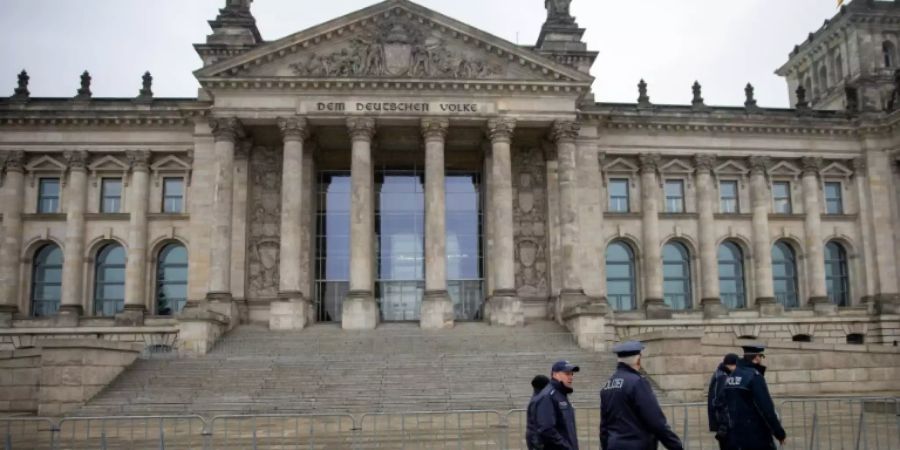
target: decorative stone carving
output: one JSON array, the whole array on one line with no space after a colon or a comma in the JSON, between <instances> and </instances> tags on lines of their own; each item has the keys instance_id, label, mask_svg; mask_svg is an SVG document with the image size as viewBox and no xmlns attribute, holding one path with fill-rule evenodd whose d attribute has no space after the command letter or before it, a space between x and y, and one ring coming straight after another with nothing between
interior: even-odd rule
<instances>
[{"instance_id":1,"label":"decorative stone carving","mask_svg":"<svg viewBox=\"0 0 900 450\"><path fill-rule=\"evenodd\" d=\"M311 54L303 61L289 65L295 75L303 77L381 77L473 79L495 78L503 72L502 65L456 53L449 50L440 37L421 28L414 26L398 17L392 17L370 33L351 39L348 47L326 55Z\"/></svg>"},{"instance_id":2,"label":"decorative stone carving","mask_svg":"<svg viewBox=\"0 0 900 450\"><path fill-rule=\"evenodd\" d=\"M149 71L146 71L142 77L142 87L139 93L139 98L144 99L149 99L153 97L152 86L152 82L153 78Z\"/></svg>"},{"instance_id":3,"label":"decorative stone carving","mask_svg":"<svg viewBox=\"0 0 900 450\"><path fill-rule=\"evenodd\" d=\"M433 139L445 140L449 129L449 120L441 118L426 118L421 120L423 138L426 140Z\"/></svg>"},{"instance_id":4,"label":"decorative stone carving","mask_svg":"<svg viewBox=\"0 0 900 450\"><path fill-rule=\"evenodd\" d=\"M573 141L578 137L580 129L580 123L569 121L555 121L552 126L550 135L552 140L557 143L567 141Z\"/></svg>"},{"instance_id":5,"label":"decorative stone carving","mask_svg":"<svg viewBox=\"0 0 900 450\"><path fill-rule=\"evenodd\" d=\"M512 137L516 124L513 118L503 118L489 119L487 126L487 135L491 141L502 140L510 141Z\"/></svg>"},{"instance_id":6,"label":"decorative stone carving","mask_svg":"<svg viewBox=\"0 0 900 450\"><path fill-rule=\"evenodd\" d=\"M290 118L280 118L277 120L277 124L282 134L284 141L293 140L303 141L309 136L307 120L302 117L292 117Z\"/></svg>"},{"instance_id":7,"label":"decorative stone carving","mask_svg":"<svg viewBox=\"0 0 900 450\"><path fill-rule=\"evenodd\" d=\"M796 100L797 98L796 109L799 111L801 111L809 109L809 103L806 98L806 90L802 84L797 86L796 93Z\"/></svg>"},{"instance_id":8,"label":"decorative stone carving","mask_svg":"<svg viewBox=\"0 0 900 450\"><path fill-rule=\"evenodd\" d=\"M692 102L692 106L695 108L701 108L705 106L704 101L702 97L702 88L698 81L694 81L696 82L692 86L692 95L693 93Z\"/></svg>"},{"instance_id":9,"label":"decorative stone carving","mask_svg":"<svg viewBox=\"0 0 900 450\"><path fill-rule=\"evenodd\" d=\"M576 21L570 12L570 8L571 0L545 0L545 7L547 11L547 24L563 25L572 24Z\"/></svg>"},{"instance_id":10,"label":"decorative stone carving","mask_svg":"<svg viewBox=\"0 0 900 450\"><path fill-rule=\"evenodd\" d=\"M818 176L823 166L823 160L818 157L804 157L801 159L802 173L805 176L809 175Z\"/></svg>"},{"instance_id":11,"label":"decorative stone carving","mask_svg":"<svg viewBox=\"0 0 900 450\"><path fill-rule=\"evenodd\" d=\"M694 164L697 172L711 172L715 166L716 162L716 155L695 155L694 160Z\"/></svg>"},{"instance_id":12,"label":"decorative stone carving","mask_svg":"<svg viewBox=\"0 0 900 450\"><path fill-rule=\"evenodd\" d=\"M542 150L535 147L516 149L512 164L513 176L513 206L515 257L515 279L518 296L525 298L547 298L549 291L547 251L548 245L546 228L547 218L546 173Z\"/></svg>"},{"instance_id":13,"label":"decorative stone carving","mask_svg":"<svg viewBox=\"0 0 900 450\"><path fill-rule=\"evenodd\" d=\"M0 167L2 167L4 171L14 171L23 172L24 170L25 152L21 150L12 150L0 152Z\"/></svg>"},{"instance_id":14,"label":"decorative stone carving","mask_svg":"<svg viewBox=\"0 0 900 450\"><path fill-rule=\"evenodd\" d=\"M126 159L130 168L134 171L149 171L149 164L151 156L151 152L146 150L130 150L125 152L126 154Z\"/></svg>"},{"instance_id":15,"label":"decorative stone carving","mask_svg":"<svg viewBox=\"0 0 900 450\"><path fill-rule=\"evenodd\" d=\"M88 71L84 71L80 78L80 87L77 92L76 99L87 99L91 98L92 94L90 87L92 79Z\"/></svg>"},{"instance_id":16,"label":"decorative stone carving","mask_svg":"<svg viewBox=\"0 0 900 450\"><path fill-rule=\"evenodd\" d=\"M373 118L363 117L352 117L347 119L347 124L352 140L363 140L371 142L376 132L375 121Z\"/></svg>"},{"instance_id":17,"label":"decorative stone carving","mask_svg":"<svg viewBox=\"0 0 900 450\"><path fill-rule=\"evenodd\" d=\"M224 140L234 142L245 137L245 132L241 123L236 117L221 117L219 118L212 118L209 120L209 124L212 134L217 142Z\"/></svg>"},{"instance_id":18,"label":"decorative stone carving","mask_svg":"<svg viewBox=\"0 0 900 450\"><path fill-rule=\"evenodd\" d=\"M745 88L745 108L749 109L753 109L757 108L757 102L754 96L754 88L752 84L748 83Z\"/></svg>"},{"instance_id":19,"label":"decorative stone carving","mask_svg":"<svg viewBox=\"0 0 900 450\"><path fill-rule=\"evenodd\" d=\"M89 156L87 151L81 150L68 150L63 153L63 157L69 169L72 170L78 169L79 170L85 170L87 165Z\"/></svg>"},{"instance_id":20,"label":"decorative stone carving","mask_svg":"<svg viewBox=\"0 0 900 450\"><path fill-rule=\"evenodd\" d=\"M750 169L751 175L766 174L771 165L771 161L770 158L762 156L752 156L748 158L748 165Z\"/></svg>"},{"instance_id":21,"label":"decorative stone carving","mask_svg":"<svg viewBox=\"0 0 900 450\"><path fill-rule=\"evenodd\" d=\"M30 77L24 69L18 74L18 81L17 86L14 91L14 98L28 98L30 95L28 88Z\"/></svg>"},{"instance_id":22,"label":"decorative stone carving","mask_svg":"<svg viewBox=\"0 0 900 450\"><path fill-rule=\"evenodd\" d=\"M280 153L276 149L257 147L249 155L248 211L247 264L247 296L249 300L271 300L277 298L279 285L279 271L282 167Z\"/></svg>"},{"instance_id":23,"label":"decorative stone carving","mask_svg":"<svg viewBox=\"0 0 900 450\"><path fill-rule=\"evenodd\" d=\"M650 99L648 95L647 84L642 78L638 84L639 96L637 102L639 107L646 107L650 106Z\"/></svg>"},{"instance_id":24,"label":"decorative stone carving","mask_svg":"<svg viewBox=\"0 0 900 450\"><path fill-rule=\"evenodd\" d=\"M659 170L659 166L661 162L661 158L659 154L640 154L638 157L641 173L657 173Z\"/></svg>"}]
</instances>

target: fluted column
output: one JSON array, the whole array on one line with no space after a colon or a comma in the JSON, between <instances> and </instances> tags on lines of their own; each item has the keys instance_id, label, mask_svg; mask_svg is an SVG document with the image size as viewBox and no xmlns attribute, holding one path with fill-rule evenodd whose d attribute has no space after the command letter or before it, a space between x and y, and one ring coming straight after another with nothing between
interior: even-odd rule
<instances>
[{"instance_id":1,"label":"fluted column","mask_svg":"<svg viewBox=\"0 0 900 450\"><path fill-rule=\"evenodd\" d=\"M374 119L363 117L347 118L347 125L352 139L351 162L350 269L350 290L342 305L342 328L347 329L372 329L377 326L379 314L373 293L374 283L374 213L373 172L371 148L376 129Z\"/></svg>"},{"instance_id":2,"label":"fluted column","mask_svg":"<svg viewBox=\"0 0 900 450\"><path fill-rule=\"evenodd\" d=\"M85 151L65 151L64 156L68 166L68 172L65 189L66 205L66 223L64 257L62 279L62 287L61 304L59 313L62 325L70 325L77 322L77 318L84 313L84 295L83 282L85 227L85 213L87 186L87 176L86 167L89 154Z\"/></svg>"},{"instance_id":3,"label":"fluted column","mask_svg":"<svg viewBox=\"0 0 900 450\"><path fill-rule=\"evenodd\" d=\"M751 192L753 253L755 298L755 304L764 315L776 315L783 311L783 307L775 302L772 272L771 247L768 218L771 202L769 186L766 174L770 164L769 158L756 156L748 159L751 172L750 178Z\"/></svg>"},{"instance_id":4,"label":"fluted column","mask_svg":"<svg viewBox=\"0 0 900 450\"><path fill-rule=\"evenodd\" d=\"M454 314L453 303L447 291L446 254L446 222L445 165L444 161L445 141L449 126L448 119L422 119L422 131L425 144L425 297L422 303L420 312L421 328L434 329L452 327L454 322Z\"/></svg>"},{"instance_id":5,"label":"fluted column","mask_svg":"<svg viewBox=\"0 0 900 450\"><path fill-rule=\"evenodd\" d=\"M821 229L820 189L819 172L822 167L822 158L806 157L801 160L802 166L802 182L804 202L804 225L806 264L809 294L808 304L813 307L819 312L829 312L834 310L827 294L824 267L824 247L822 242Z\"/></svg>"},{"instance_id":6,"label":"fluted column","mask_svg":"<svg viewBox=\"0 0 900 450\"><path fill-rule=\"evenodd\" d=\"M22 235L23 227L22 216L24 204L24 152L20 150L4 152L0 157L4 169L3 186L7 193L4 204L0 205L3 215L3 240L0 244L0 328L11 326L12 315L18 311L20 254L22 245Z\"/></svg>"},{"instance_id":7,"label":"fluted column","mask_svg":"<svg viewBox=\"0 0 900 450\"><path fill-rule=\"evenodd\" d=\"M658 171L660 156L656 154L641 154L639 158L641 177L641 198L643 254L642 258L645 283L644 306L648 318L671 318L672 308L665 304L663 297L663 280L661 250L659 232L659 200L660 196Z\"/></svg>"},{"instance_id":8,"label":"fluted column","mask_svg":"<svg viewBox=\"0 0 900 450\"><path fill-rule=\"evenodd\" d=\"M130 215L128 242L129 246L127 257L124 313L116 317L118 323L141 324L147 309L146 289L147 267L148 223L147 217L149 198L149 164L151 155L149 151L127 151L126 157L131 167L131 185L132 191L129 197L129 204L128 211Z\"/></svg>"},{"instance_id":9,"label":"fluted column","mask_svg":"<svg viewBox=\"0 0 900 450\"><path fill-rule=\"evenodd\" d=\"M510 118L499 118L488 121L488 134L491 141L492 171L493 249L494 289L491 296L489 305L491 309L490 318L492 324L508 326L524 325L524 314L521 302L517 295L515 283L515 255L513 233L513 215L511 149L512 138L515 127L515 120Z\"/></svg>"},{"instance_id":10,"label":"fluted column","mask_svg":"<svg viewBox=\"0 0 900 450\"><path fill-rule=\"evenodd\" d=\"M560 311L564 317L567 311L576 306L588 302L580 279L577 256L579 251L580 234L578 191L576 160L576 145L575 141L579 134L580 126L577 122L558 121L553 124L550 135L551 139L556 145L558 164L560 242L561 256L561 272Z\"/></svg>"},{"instance_id":11,"label":"fluted column","mask_svg":"<svg viewBox=\"0 0 900 450\"><path fill-rule=\"evenodd\" d=\"M697 205L699 220L698 232L699 236L700 269L701 281L701 304L705 317L717 317L726 313L721 300L720 295L716 238L717 237L714 214L715 196L715 189L712 176L712 170L715 163L715 156L709 155L695 155Z\"/></svg>"},{"instance_id":12,"label":"fluted column","mask_svg":"<svg viewBox=\"0 0 900 450\"><path fill-rule=\"evenodd\" d=\"M233 117L211 119L210 124L215 141L214 148L216 164L213 211L213 227L212 231L209 285L207 296L207 300L230 302L232 298L231 291L232 216L234 181L234 169L235 147L238 140L244 136L244 130L239 120Z\"/></svg>"}]
</instances>

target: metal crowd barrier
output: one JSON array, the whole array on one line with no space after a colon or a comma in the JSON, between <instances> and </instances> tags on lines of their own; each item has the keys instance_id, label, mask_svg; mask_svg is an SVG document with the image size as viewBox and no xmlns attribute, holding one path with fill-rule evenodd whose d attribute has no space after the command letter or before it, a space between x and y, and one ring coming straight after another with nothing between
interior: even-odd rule
<instances>
[{"instance_id":1,"label":"metal crowd barrier","mask_svg":"<svg viewBox=\"0 0 900 450\"><path fill-rule=\"evenodd\" d=\"M206 419L198 415L122 417L71 417L58 420L27 417L0 417L1 450L150 449L255 449L302 450L325 449L367 450L372 449L507 449L512 450L525 449L526 411L517 409L503 413L491 410L391 413L372 413L355 416L348 414L295 414L224 415ZM782 450L900 450L900 398L841 398L784 400L776 405L788 437ZM713 450L719 447L708 428L705 403L663 404L663 410L671 427L690 450ZM575 405L580 448L599 449L600 408Z\"/></svg>"}]
</instances>

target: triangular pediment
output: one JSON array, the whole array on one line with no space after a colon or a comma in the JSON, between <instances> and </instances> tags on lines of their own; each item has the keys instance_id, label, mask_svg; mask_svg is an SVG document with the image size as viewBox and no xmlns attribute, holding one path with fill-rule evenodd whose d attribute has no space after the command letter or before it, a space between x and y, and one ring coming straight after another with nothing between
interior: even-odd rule
<instances>
[{"instance_id":1,"label":"triangular pediment","mask_svg":"<svg viewBox=\"0 0 900 450\"><path fill-rule=\"evenodd\" d=\"M748 172L747 168L741 162L733 160L728 160L723 163L715 167L714 172L719 175L736 175L743 176L747 174Z\"/></svg>"},{"instance_id":2,"label":"triangular pediment","mask_svg":"<svg viewBox=\"0 0 900 450\"><path fill-rule=\"evenodd\" d=\"M67 167L66 164L48 155L44 155L33 159L26 164L26 170L30 172L65 172Z\"/></svg>"},{"instance_id":3,"label":"triangular pediment","mask_svg":"<svg viewBox=\"0 0 900 450\"><path fill-rule=\"evenodd\" d=\"M195 75L203 82L230 80L346 80L465 81L474 83L504 81L556 83L590 86L593 77L485 32L406 0L387 0L380 3L258 47L250 51L196 71Z\"/></svg>"},{"instance_id":4,"label":"triangular pediment","mask_svg":"<svg viewBox=\"0 0 900 450\"><path fill-rule=\"evenodd\" d=\"M821 170L820 174L825 177L842 178L848 178L853 175L853 171L844 165L838 162L833 162Z\"/></svg>"},{"instance_id":5,"label":"triangular pediment","mask_svg":"<svg viewBox=\"0 0 900 450\"><path fill-rule=\"evenodd\" d=\"M116 157L109 155L97 159L89 165L90 170L94 172L103 171L127 171L129 168L128 164Z\"/></svg>"},{"instance_id":6,"label":"triangular pediment","mask_svg":"<svg viewBox=\"0 0 900 450\"><path fill-rule=\"evenodd\" d=\"M613 173L634 173L638 172L639 168L637 165L625 159L620 157L615 159L603 167L604 172Z\"/></svg>"},{"instance_id":7,"label":"triangular pediment","mask_svg":"<svg viewBox=\"0 0 900 450\"><path fill-rule=\"evenodd\" d=\"M191 169L191 164L174 155L170 155L160 159L152 164L150 168L154 171L169 172L186 171Z\"/></svg>"},{"instance_id":8,"label":"triangular pediment","mask_svg":"<svg viewBox=\"0 0 900 450\"><path fill-rule=\"evenodd\" d=\"M660 172L665 173L677 173L688 174L693 172L693 168L689 164L684 161L678 159L674 159L666 163L660 167Z\"/></svg>"},{"instance_id":9,"label":"triangular pediment","mask_svg":"<svg viewBox=\"0 0 900 450\"><path fill-rule=\"evenodd\" d=\"M801 169L792 163L787 161L781 161L775 165L769 170L769 174L773 176L781 176L796 177L800 175Z\"/></svg>"}]
</instances>

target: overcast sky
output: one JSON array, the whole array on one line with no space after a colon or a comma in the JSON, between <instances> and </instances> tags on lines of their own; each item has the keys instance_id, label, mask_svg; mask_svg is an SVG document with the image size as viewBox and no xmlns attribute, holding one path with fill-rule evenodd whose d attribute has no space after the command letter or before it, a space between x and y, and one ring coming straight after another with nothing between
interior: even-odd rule
<instances>
[{"instance_id":1,"label":"overcast sky","mask_svg":"<svg viewBox=\"0 0 900 450\"><path fill-rule=\"evenodd\" d=\"M837 12L834 0L573 0L572 11L581 27L588 29L585 35L589 48L600 52L592 73L596 78L594 89L598 101L634 102L637 96L636 85L641 76L649 83L649 95L654 103L689 104L692 82L699 79L707 105L743 105L743 86L753 82L760 106L785 107L788 102L786 83L772 72L786 61L790 49ZM157 96L195 97L198 85L191 72L201 66L192 44L204 41L209 31L208 23L226 0L0 0L0 95L12 95L18 72L25 67L31 77L31 96L74 96L82 70L91 71L93 96L136 96L142 72L149 69L154 76L153 90ZM518 44L534 44L546 14L541 0L418 0L420 4ZM253 11L264 39L274 40L372 4L373 0L254 0Z\"/></svg>"}]
</instances>

